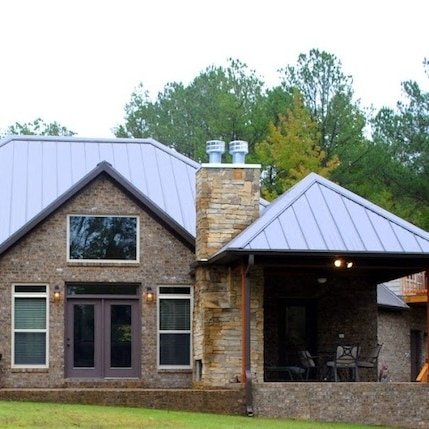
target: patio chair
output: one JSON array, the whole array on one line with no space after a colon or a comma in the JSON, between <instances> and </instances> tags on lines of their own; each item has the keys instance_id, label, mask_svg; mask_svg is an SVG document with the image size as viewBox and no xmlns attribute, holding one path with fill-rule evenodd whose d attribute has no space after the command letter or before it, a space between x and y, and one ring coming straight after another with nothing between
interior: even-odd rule
<instances>
[{"instance_id":1,"label":"patio chair","mask_svg":"<svg viewBox=\"0 0 429 429\"><path fill-rule=\"evenodd\" d=\"M310 352L307 350L300 350L299 352L298 350L298 355L299 361L302 367L305 371L305 380L308 381L311 372L314 372L314 378L316 378L316 376L318 369L319 369L317 364L316 363L317 358L316 356L312 356Z\"/></svg>"},{"instance_id":2,"label":"patio chair","mask_svg":"<svg viewBox=\"0 0 429 429\"><path fill-rule=\"evenodd\" d=\"M377 344L376 346L372 348L366 356L360 356L358 360L358 367L361 368L377 368L378 370L378 360L380 352L382 348L383 344Z\"/></svg>"},{"instance_id":3,"label":"patio chair","mask_svg":"<svg viewBox=\"0 0 429 429\"><path fill-rule=\"evenodd\" d=\"M333 373L333 377L335 382L339 381L338 372L339 369L346 369L350 379L354 381L359 381L358 362L359 353L360 347L357 345L338 345L336 350L336 354L333 360L326 363L327 366L331 373Z\"/></svg>"}]
</instances>

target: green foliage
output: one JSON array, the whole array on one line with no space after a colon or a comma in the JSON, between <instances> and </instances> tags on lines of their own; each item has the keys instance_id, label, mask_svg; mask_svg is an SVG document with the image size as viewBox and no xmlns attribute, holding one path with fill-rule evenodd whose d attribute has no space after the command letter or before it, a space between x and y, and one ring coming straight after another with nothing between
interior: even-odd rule
<instances>
[{"instance_id":1,"label":"green foliage","mask_svg":"<svg viewBox=\"0 0 429 429\"><path fill-rule=\"evenodd\" d=\"M328 161L335 154L341 156L342 152L346 151L348 146L357 144L362 140L365 123L365 117L358 104L353 102L352 78L343 73L341 63L334 55L317 49L311 49L308 54L300 54L296 66L288 66L280 71L283 73L282 86L285 91L291 93L294 89L298 89L302 95L306 106L317 123L320 130L319 145L326 153Z\"/></svg>"},{"instance_id":2,"label":"green foliage","mask_svg":"<svg viewBox=\"0 0 429 429\"><path fill-rule=\"evenodd\" d=\"M381 109L374 119L373 126L374 130L373 139L373 144L383 156L375 167L378 173L376 177L378 182L389 190L397 213L409 219L415 223L425 228L429 229L429 92L423 92L415 81L407 81L402 84L405 97L405 101L398 102L395 110L388 108ZM424 61L426 72L429 78L428 65L428 60Z\"/></svg>"},{"instance_id":3,"label":"green foliage","mask_svg":"<svg viewBox=\"0 0 429 429\"><path fill-rule=\"evenodd\" d=\"M44 121L40 117L31 122L21 123L17 122L7 128L5 134L8 135L36 135L59 136L72 136L77 134L64 126L55 121L48 123Z\"/></svg>"},{"instance_id":4,"label":"green foliage","mask_svg":"<svg viewBox=\"0 0 429 429\"><path fill-rule=\"evenodd\" d=\"M267 138L256 147L256 153L263 167L262 195L269 200L275 198L311 172L316 172L326 177L338 164L337 156L327 161L325 152L318 146L320 132L317 125L304 105L300 93L295 90L293 94L292 104L286 115L279 115L277 126L271 123Z\"/></svg>"},{"instance_id":5,"label":"green foliage","mask_svg":"<svg viewBox=\"0 0 429 429\"><path fill-rule=\"evenodd\" d=\"M131 100L126 107L126 122L115 129L116 136L146 137L150 136L163 142L167 142L178 151L196 160L201 161L206 159L205 144L207 140L216 139L228 141L239 139L248 141L251 152L254 145L264 134L267 124L257 119L263 84L253 71L248 69L246 65L237 60L229 60L229 64L226 68L211 66L202 72L188 85L176 82L167 84L154 102L150 101L147 93L142 85L131 95Z\"/></svg>"}]
</instances>

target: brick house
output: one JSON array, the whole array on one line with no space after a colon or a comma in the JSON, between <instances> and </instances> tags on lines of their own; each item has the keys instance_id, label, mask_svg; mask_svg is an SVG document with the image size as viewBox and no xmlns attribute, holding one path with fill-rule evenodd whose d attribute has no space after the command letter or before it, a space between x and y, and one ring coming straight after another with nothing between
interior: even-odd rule
<instances>
[{"instance_id":1,"label":"brick house","mask_svg":"<svg viewBox=\"0 0 429 429\"><path fill-rule=\"evenodd\" d=\"M294 365L292 354L299 347L315 353L332 350L338 342L359 343L364 351L377 343L377 284L425 269L429 263L429 234L327 180L313 173L270 205L259 197L259 166L244 164L242 158L232 164L198 164L153 140L115 139L101 140L66 137L8 137L0 143L0 354L0 387L57 387L108 380L133 386L164 388L183 387L231 387L240 383L262 383L271 379L270 369ZM363 378L376 380L376 371L369 371Z\"/></svg>"}]
</instances>

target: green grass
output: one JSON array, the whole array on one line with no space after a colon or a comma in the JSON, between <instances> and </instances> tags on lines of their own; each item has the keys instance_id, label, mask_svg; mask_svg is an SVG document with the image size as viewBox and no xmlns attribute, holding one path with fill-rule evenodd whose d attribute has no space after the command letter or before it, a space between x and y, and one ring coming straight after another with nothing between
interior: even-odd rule
<instances>
[{"instance_id":1,"label":"green grass","mask_svg":"<svg viewBox=\"0 0 429 429\"><path fill-rule=\"evenodd\" d=\"M41 428L45 429L52 428L58 429L63 428L95 428L99 429L110 428L118 429L123 428L169 428L178 429L189 428L194 429L254 428L263 429L267 428L298 429L318 429L367 428L371 426L359 425L306 422L276 419L253 418L234 416L143 409L139 408L116 407L70 404L59 404L43 403L0 401L0 428L4 429L19 428Z\"/></svg>"}]
</instances>

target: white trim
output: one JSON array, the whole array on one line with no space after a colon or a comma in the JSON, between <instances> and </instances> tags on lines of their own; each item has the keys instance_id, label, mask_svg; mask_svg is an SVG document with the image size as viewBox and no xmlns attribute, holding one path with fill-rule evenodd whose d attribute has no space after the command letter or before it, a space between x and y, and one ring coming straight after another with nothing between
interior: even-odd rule
<instances>
[{"instance_id":1,"label":"white trim","mask_svg":"<svg viewBox=\"0 0 429 429\"><path fill-rule=\"evenodd\" d=\"M68 263L85 264L85 263L108 264L133 264L140 263L140 216L135 214L126 215L108 214L86 214L72 213L67 215L66 234L67 237L66 242L67 249L66 250L66 258ZM104 217L121 218L119 217L128 218L136 218L136 260L98 259L70 259L70 216L79 217Z\"/></svg>"},{"instance_id":2,"label":"white trim","mask_svg":"<svg viewBox=\"0 0 429 429\"><path fill-rule=\"evenodd\" d=\"M157 285L157 312L156 325L157 339L156 344L157 366L157 370L171 370L192 369L192 364L193 360L192 357L193 343L192 338L193 316L193 286L188 284L184 285L179 284L175 285ZM190 303L190 330L165 330L161 331L159 328L160 320L160 299L189 299ZM160 365L160 338L161 334L170 334L189 334L190 343L189 348L190 360L189 365ZM185 288L189 288L189 293L165 294L160 293L160 288Z\"/></svg>"},{"instance_id":3,"label":"white trim","mask_svg":"<svg viewBox=\"0 0 429 429\"><path fill-rule=\"evenodd\" d=\"M50 302L49 298L50 294L50 286L46 283L35 283L30 282L26 283L16 283L12 284L11 305L12 314L11 321L11 368L17 369L21 368L24 369L44 369L49 368L49 337L50 333L49 326L49 316ZM45 365L29 365L15 364L15 333L26 332L45 333ZM35 329L31 330L25 329L14 329L15 321L15 298L45 298L46 304L46 314L45 329ZM15 292L15 286L41 286L45 287L45 292Z\"/></svg>"}]
</instances>

